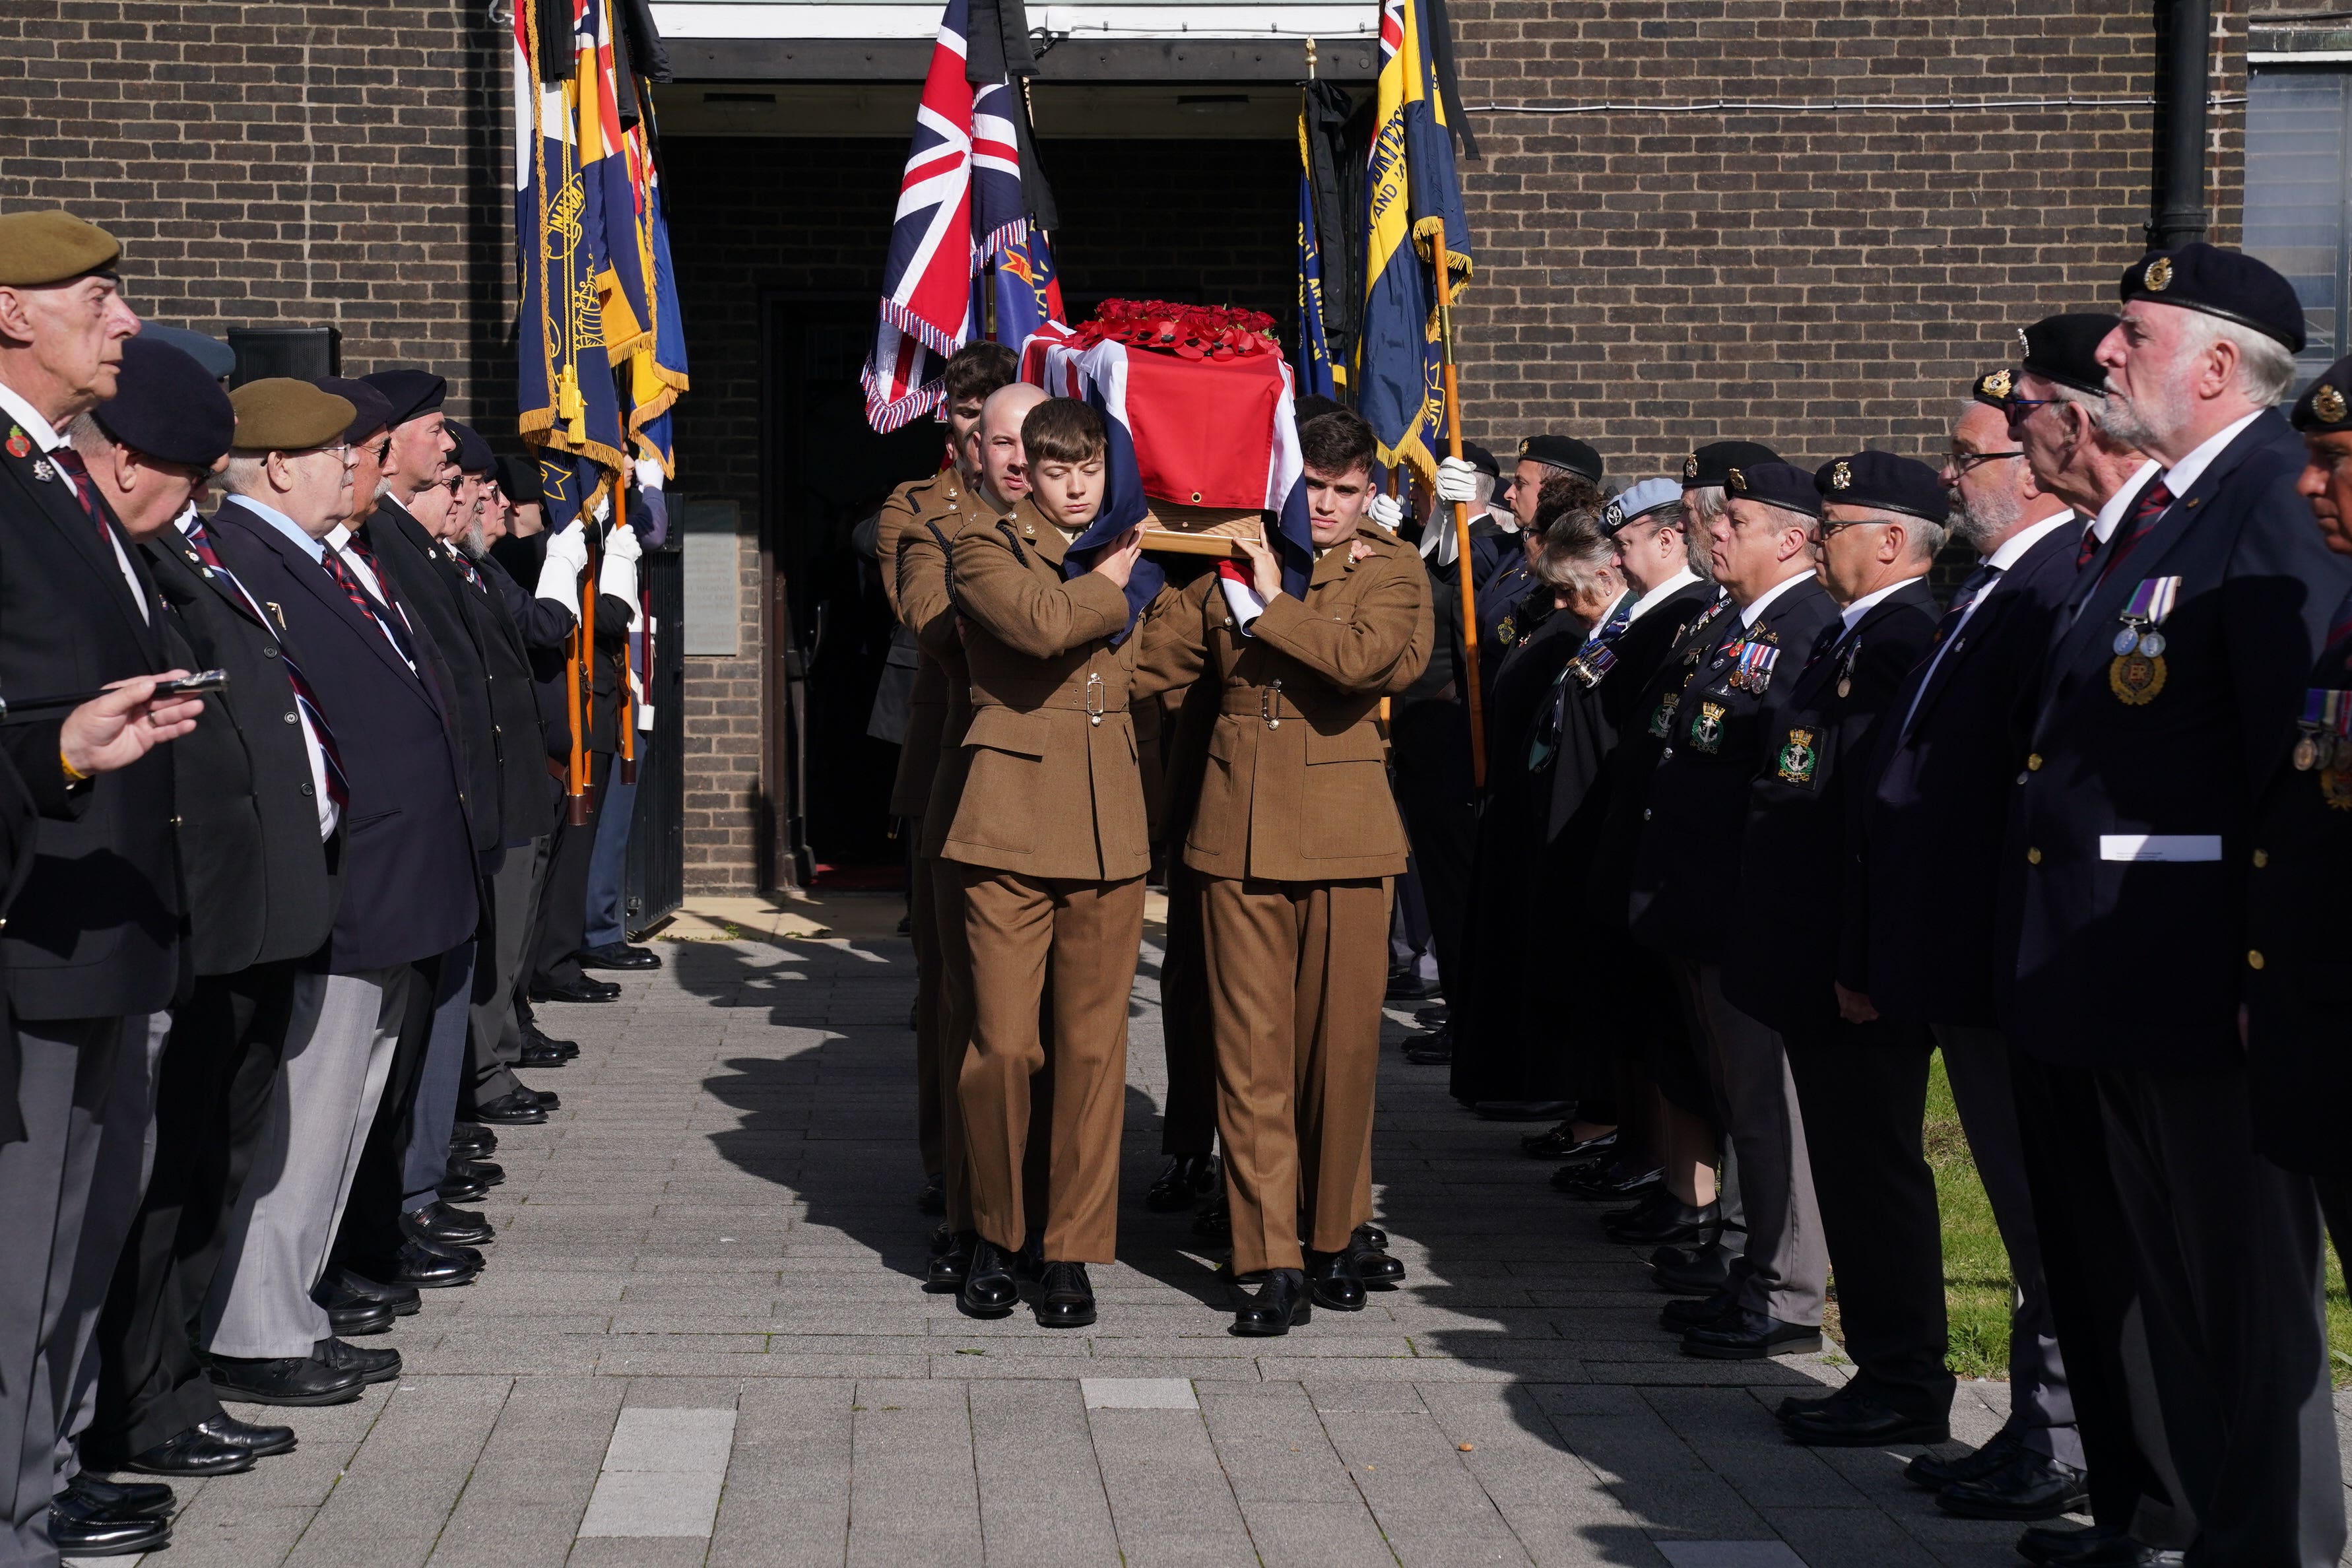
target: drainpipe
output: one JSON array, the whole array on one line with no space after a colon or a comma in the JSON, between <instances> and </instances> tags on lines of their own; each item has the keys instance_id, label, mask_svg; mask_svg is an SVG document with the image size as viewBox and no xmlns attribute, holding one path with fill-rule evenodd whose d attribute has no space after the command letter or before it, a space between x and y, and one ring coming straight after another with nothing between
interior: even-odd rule
<instances>
[{"instance_id":1,"label":"drainpipe","mask_svg":"<svg viewBox=\"0 0 2352 1568\"><path fill-rule=\"evenodd\" d=\"M2147 226L2148 245L2155 249L2171 247L2204 237L2209 224L2205 202L2205 163L2210 80L2210 0L2170 0L2165 54L2165 87L2161 105L2158 184L2154 195L2154 218Z\"/></svg>"}]
</instances>

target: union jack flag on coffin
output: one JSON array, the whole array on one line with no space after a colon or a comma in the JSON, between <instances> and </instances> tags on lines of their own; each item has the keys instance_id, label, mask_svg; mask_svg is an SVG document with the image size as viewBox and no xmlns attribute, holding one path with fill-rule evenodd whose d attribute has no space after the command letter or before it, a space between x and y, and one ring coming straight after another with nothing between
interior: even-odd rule
<instances>
[{"instance_id":1,"label":"union jack flag on coffin","mask_svg":"<svg viewBox=\"0 0 2352 1568\"><path fill-rule=\"evenodd\" d=\"M1028 226L1014 129L1010 115L1019 112L1006 82L971 84L966 78L967 0L949 0L922 93L889 243L875 346L863 374L869 423L878 431L893 430L930 409L941 399L943 361L975 335L973 279L990 249L1025 238Z\"/></svg>"}]
</instances>

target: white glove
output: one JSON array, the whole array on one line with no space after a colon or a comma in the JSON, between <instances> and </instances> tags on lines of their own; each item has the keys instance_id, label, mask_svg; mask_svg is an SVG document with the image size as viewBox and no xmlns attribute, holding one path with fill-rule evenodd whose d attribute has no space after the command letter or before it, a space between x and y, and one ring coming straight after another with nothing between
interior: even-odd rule
<instances>
[{"instance_id":1,"label":"white glove","mask_svg":"<svg viewBox=\"0 0 2352 1568\"><path fill-rule=\"evenodd\" d=\"M1402 528L1404 513L1399 499L1384 494L1376 494L1370 505L1369 515L1371 521L1392 532Z\"/></svg>"},{"instance_id":2,"label":"white glove","mask_svg":"<svg viewBox=\"0 0 2352 1568\"><path fill-rule=\"evenodd\" d=\"M1475 504L1476 500L1475 489L1478 472L1466 459L1449 457L1440 459L1434 482L1435 496L1444 502Z\"/></svg>"},{"instance_id":3,"label":"white glove","mask_svg":"<svg viewBox=\"0 0 2352 1568\"><path fill-rule=\"evenodd\" d=\"M634 628L641 613L638 605L638 565L641 550L633 530L625 526L614 530L599 566L597 590L600 596L611 595L630 606L630 627Z\"/></svg>"},{"instance_id":4,"label":"white glove","mask_svg":"<svg viewBox=\"0 0 2352 1568\"><path fill-rule=\"evenodd\" d=\"M586 565L587 549L583 525L576 520L549 536L545 546L542 568L533 595L563 605L576 616L579 605L579 578Z\"/></svg>"},{"instance_id":5,"label":"white glove","mask_svg":"<svg viewBox=\"0 0 2352 1568\"><path fill-rule=\"evenodd\" d=\"M623 526L613 529L604 544L605 557L608 563L614 561L638 562L642 557L642 543L633 527Z\"/></svg>"}]
</instances>

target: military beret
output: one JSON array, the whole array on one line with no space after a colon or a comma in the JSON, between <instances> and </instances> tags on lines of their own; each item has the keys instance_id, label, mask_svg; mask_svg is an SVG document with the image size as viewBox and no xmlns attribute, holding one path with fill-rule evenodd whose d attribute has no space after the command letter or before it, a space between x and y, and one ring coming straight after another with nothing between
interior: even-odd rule
<instances>
[{"instance_id":1,"label":"military beret","mask_svg":"<svg viewBox=\"0 0 2352 1568\"><path fill-rule=\"evenodd\" d=\"M391 425L396 426L441 407L446 396L446 380L422 369L404 367L371 373L361 378L376 388L388 403L392 411Z\"/></svg>"},{"instance_id":2,"label":"military beret","mask_svg":"<svg viewBox=\"0 0 2352 1568\"><path fill-rule=\"evenodd\" d=\"M2124 272L2118 291L2125 303L2145 299L2209 314L2251 327L2299 353L2306 343L2305 309L2291 284L2269 265L2242 252L2227 250L2199 241L2170 250L2150 251Z\"/></svg>"},{"instance_id":3,"label":"military beret","mask_svg":"<svg viewBox=\"0 0 2352 1568\"><path fill-rule=\"evenodd\" d=\"M267 378L247 383L229 395L236 415L236 450L303 452L340 441L356 416L352 402L293 378Z\"/></svg>"},{"instance_id":4,"label":"military beret","mask_svg":"<svg viewBox=\"0 0 2352 1568\"><path fill-rule=\"evenodd\" d=\"M1312 419L1328 414L1344 411L1344 405L1332 398L1319 395L1309 394L1296 397L1294 405L1294 424L1302 426Z\"/></svg>"},{"instance_id":5,"label":"military beret","mask_svg":"<svg viewBox=\"0 0 2352 1568\"><path fill-rule=\"evenodd\" d=\"M488 475L494 469L497 459L488 443L471 428L454 421L448 421L445 427L456 444L456 458L460 472L478 477Z\"/></svg>"},{"instance_id":6,"label":"military beret","mask_svg":"<svg viewBox=\"0 0 2352 1568\"><path fill-rule=\"evenodd\" d=\"M1798 467L1773 458L1751 466L1735 465L1726 470L1725 486L1728 498L1760 502L1815 519L1821 515L1821 500L1812 474Z\"/></svg>"},{"instance_id":7,"label":"military beret","mask_svg":"<svg viewBox=\"0 0 2352 1568\"><path fill-rule=\"evenodd\" d=\"M1593 447L1579 439L1540 433L1523 439L1518 446L1518 459L1534 461L1580 475L1597 485L1601 482L1604 470L1601 458Z\"/></svg>"},{"instance_id":8,"label":"military beret","mask_svg":"<svg viewBox=\"0 0 2352 1568\"><path fill-rule=\"evenodd\" d=\"M499 481L501 491L514 503L545 505L538 461L534 457L509 457L499 458Z\"/></svg>"},{"instance_id":9,"label":"military beret","mask_svg":"<svg viewBox=\"0 0 2352 1568\"><path fill-rule=\"evenodd\" d=\"M367 381L336 377L317 378L310 384L320 390L343 398L353 405L356 414L344 434L345 440L356 442L393 426L391 405L381 392Z\"/></svg>"},{"instance_id":10,"label":"military beret","mask_svg":"<svg viewBox=\"0 0 2352 1568\"><path fill-rule=\"evenodd\" d=\"M63 281L112 267L120 257L120 243L107 232L61 209L0 214L0 286L37 287Z\"/></svg>"},{"instance_id":11,"label":"military beret","mask_svg":"<svg viewBox=\"0 0 2352 1568\"><path fill-rule=\"evenodd\" d=\"M192 357L216 381L226 379L235 371L236 353L225 342L201 332L152 321L143 322L139 335L142 338L169 344Z\"/></svg>"},{"instance_id":12,"label":"military beret","mask_svg":"<svg viewBox=\"0 0 2352 1568\"><path fill-rule=\"evenodd\" d=\"M237 422L229 396L202 364L177 348L144 333L124 342L115 396L94 408L92 417L112 440L157 460L207 469L231 447Z\"/></svg>"},{"instance_id":13,"label":"military beret","mask_svg":"<svg viewBox=\"0 0 2352 1568\"><path fill-rule=\"evenodd\" d=\"M1612 537L1631 522L1654 512L1679 509L1683 495L1682 486L1663 477L1640 479L1607 503L1599 527L1603 535Z\"/></svg>"},{"instance_id":14,"label":"military beret","mask_svg":"<svg viewBox=\"0 0 2352 1568\"><path fill-rule=\"evenodd\" d=\"M1465 442L1463 447L1463 457L1475 469L1499 481L1501 475L1498 462L1491 451L1479 444Z\"/></svg>"},{"instance_id":15,"label":"military beret","mask_svg":"<svg viewBox=\"0 0 2352 1568\"><path fill-rule=\"evenodd\" d=\"M2105 396L2105 369L2095 358L2100 345L2120 319L2101 311L2049 316L2018 331L2024 352L2021 365L2023 372L2094 395Z\"/></svg>"},{"instance_id":16,"label":"military beret","mask_svg":"<svg viewBox=\"0 0 2352 1568\"><path fill-rule=\"evenodd\" d=\"M2291 418L2295 429L2310 434L2331 434L2352 430L2352 354L2336 361L2312 383L2294 405Z\"/></svg>"},{"instance_id":17,"label":"military beret","mask_svg":"<svg viewBox=\"0 0 2352 1568\"><path fill-rule=\"evenodd\" d=\"M1727 487L1728 471L1733 466L1747 468L1780 461L1777 453L1758 443L1733 440L1717 442L1697 447L1685 458L1681 476L1684 488Z\"/></svg>"},{"instance_id":18,"label":"military beret","mask_svg":"<svg viewBox=\"0 0 2352 1568\"><path fill-rule=\"evenodd\" d=\"M2005 408L2006 401L2013 388L2015 377L2013 372L2006 366L1979 375L1971 385L1971 395L1974 401L1997 409Z\"/></svg>"},{"instance_id":19,"label":"military beret","mask_svg":"<svg viewBox=\"0 0 2352 1568\"><path fill-rule=\"evenodd\" d=\"M1915 459L1866 449L1822 465L1813 478L1822 503L1901 512L1941 526L1948 517L1948 499L1938 470Z\"/></svg>"}]
</instances>

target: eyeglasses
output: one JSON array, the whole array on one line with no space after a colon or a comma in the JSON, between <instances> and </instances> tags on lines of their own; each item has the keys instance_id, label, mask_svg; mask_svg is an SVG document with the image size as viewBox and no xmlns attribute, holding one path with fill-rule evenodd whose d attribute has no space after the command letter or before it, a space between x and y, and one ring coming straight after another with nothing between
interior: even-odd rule
<instances>
[{"instance_id":1,"label":"eyeglasses","mask_svg":"<svg viewBox=\"0 0 2352 1568\"><path fill-rule=\"evenodd\" d=\"M1979 453L1968 453L1955 452L1949 455L1946 467L1957 475L1964 476L1984 462L2021 458L2025 455L2021 449L2009 451Z\"/></svg>"},{"instance_id":2,"label":"eyeglasses","mask_svg":"<svg viewBox=\"0 0 2352 1568\"><path fill-rule=\"evenodd\" d=\"M2034 399L2025 398L2012 393L2002 400L2000 407L2006 420L2012 425L2021 422L2032 409L2055 404L2059 399Z\"/></svg>"},{"instance_id":3,"label":"eyeglasses","mask_svg":"<svg viewBox=\"0 0 2352 1568\"><path fill-rule=\"evenodd\" d=\"M1823 520L1817 522L1811 537L1812 542L1822 544L1837 532L1855 526L1889 526L1889 520L1879 518L1864 518L1834 522Z\"/></svg>"}]
</instances>

